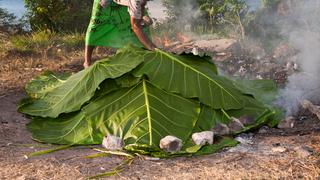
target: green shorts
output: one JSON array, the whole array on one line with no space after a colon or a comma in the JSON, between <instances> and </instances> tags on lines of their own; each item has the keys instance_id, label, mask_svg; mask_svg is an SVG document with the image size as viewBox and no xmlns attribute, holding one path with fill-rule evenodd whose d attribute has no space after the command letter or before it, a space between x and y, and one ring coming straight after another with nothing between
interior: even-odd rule
<instances>
[{"instance_id":1,"label":"green shorts","mask_svg":"<svg viewBox=\"0 0 320 180\"><path fill-rule=\"evenodd\" d=\"M141 47L143 46L138 39L134 33L131 27L130 18L128 11L128 7L119 5L113 2L108 6L104 8L99 4L100 0L94 0L93 8L90 23L87 30L86 37L86 45L93 46L104 46L118 48L122 47L130 43L137 46ZM150 34L148 29L145 29L146 33Z\"/></svg>"}]
</instances>

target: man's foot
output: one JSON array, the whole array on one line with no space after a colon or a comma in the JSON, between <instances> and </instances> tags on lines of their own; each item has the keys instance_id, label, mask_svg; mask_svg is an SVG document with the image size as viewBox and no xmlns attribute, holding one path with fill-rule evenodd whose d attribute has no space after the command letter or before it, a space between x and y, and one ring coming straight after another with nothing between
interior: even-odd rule
<instances>
[{"instance_id":1,"label":"man's foot","mask_svg":"<svg viewBox=\"0 0 320 180\"><path fill-rule=\"evenodd\" d=\"M90 63L86 62L84 62L83 66L85 69L89 67L90 65Z\"/></svg>"}]
</instances>

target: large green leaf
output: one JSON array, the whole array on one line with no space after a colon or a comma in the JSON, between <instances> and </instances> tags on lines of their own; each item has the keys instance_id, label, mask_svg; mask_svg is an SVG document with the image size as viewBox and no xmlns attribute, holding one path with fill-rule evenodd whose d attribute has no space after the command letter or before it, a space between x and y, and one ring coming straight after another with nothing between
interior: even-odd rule
<instances>
[{"instance_id":1,"label":"large green leaf","mask_svg":"<svg viewBox=\"0 0 320 180\"><path fill-rule=\"evenodd\" d=\"M79 112L77 113L72 113L64 116L57 119L49 118L41 118L37 117L32 119L31 123L28 124L28 129L32 132L32 136L34 140L41 142L56 144L74 144L72 145L81 144L101 144L101 133L94 132L95 122L90 121L85 119L85 116L83 112Z\"/></svg>"},{"instance_id":2,"label":"large green leaf","mask_svg":"<svg viewBox=\"0 0 320 180\"><path fill-rule=\"evenodd\" d=\"M110 134L121 137L125 140L127 150L159 157L169 157L194 154L203 154L212 153L224 147L237 145L233 139L222 139L212 146L196 147L190 138L192 132L209 130L218 123L228 124L231 117L239 118L245 116L253 117L256 121L244 128L241 132L246 131L261 125L272 122L276 114L271 107L265 105L258 100L265 102L272 94L274 89L269 82L247 82L233 81L217 75L216 66L202 57L190 55L176 55L157 50L153 52L129 46L119 50L114 57L97 62L88 69L75 74L68 78L50 73L40 76L28 84L27 90L31 98L23 102L20 108L21 112L34 116L28 127L32 134L34 139L42 142L58 144L100 144L104 136ZM172 154L165 153L159 149L159 140L168 135L173 135L183 140L184 146L180 152Z\"/></svg>"},{"instance_id":3,"label":"large green leaf","mask_svg":"<svg viewBox=\"0 0 320 180\"><path fill-rule=\"evenodd\" d=\"M278 94L278 90L274 81L270 80L251 80L241 79L237 79L233 81L234 85L238 87L244 93L253 95L256 99L262 102L270 105L276 98L277 94Z\"/></svg>"},{"instance_id":4,"label":"large green leaf","mask_svg":"<svg viewBox=\"0 0 320 180\"><path fill-rule=\"evenodd\" d=\"M232 81L216 74L216 66L213 64L197 56L189 55L177 55L171 54L158 50L154 52L147 53L145 56L146 61L133 72L135 76L141 77L139 76L147 75L150 81L154 84L170 92L176 93L188 98L198 98L200 102L216 109L239 109L244 107L243 93L234 86Z\"/></svg>"},{"instance_id":5,"label":"large green leaf","mask_svg":"<svg viewBox=\"0 0 320 180\"><path fill-rule=\"evenodd\" d=\"M79 110L83 104L91 99L100 83L106 79L111 78L117 78L130 71L142 63L143 59L138 52L142 50L140 49L129 46L122 49L114 56L109 59L102 60L96 63L89 68L73 75L64 82L60 84L51 90L47 92L39 99L34 100L30 103L22 105L19 109L20 112L30 115L35 116L48 117L57 118L60 114L65 113L73 112Z\"/></svg>"},{"instance_id":6,"label":"large green leaf","mask_svg":"<svg viewBox=\"0 0 320 180\"><path fill-rule=\"evenodd\" d=\"M43 97L46 93L51 91L62 83L72 75L69 73L55 73L48 71L47 71L43 73L43 74L36 77L29 82L26 86L26 91L31 98L39 98Z\"/></svg>"},{"instance_id":7,"label":"large green leaf","mask_svg":"<svg viewBox=\"0 0 320 180\"><path fill-rule=\"evenodd\" d=\"M43 119L39 120L35 119L28 126L36 140L52 143L65 144L100 144L103 136L109 134L115 135L123 138L127 145L131 145L146 146L154 148L158 147L160 139L168 135L172 135L186 141L190 136L200 113L200 107L199 103L184 98L176 95L168 93L156 87L143 79L139 84L130 88L125 88L111 93L92 102L83 108L79 114L63 119Z\"/></svg>"}]
</instances>

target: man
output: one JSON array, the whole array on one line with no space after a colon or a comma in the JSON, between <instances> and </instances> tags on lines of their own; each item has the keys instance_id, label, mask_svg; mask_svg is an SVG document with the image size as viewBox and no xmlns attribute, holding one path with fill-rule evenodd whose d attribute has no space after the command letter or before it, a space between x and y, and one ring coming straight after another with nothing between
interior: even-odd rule
<instances>
[{"instance_id":1,"label":"man","mask_svg":"<svg viewBox=\"0 0 320 180\"><path fill-rule=\"evenodd\" d=\"M96 46L105 46L117 48L129 43L131 43L139 46L143 45L147 49L154 50L156 47L148 37L143 29L144 25L148 25L152 24L152 20L145 15L145 7L148 0L95 0L94 2L91 20L88 28L86 36L85 59L83 66L86 68L89 67L92 61L92 55L93 51Z\"/></svg>"}]
</instances>

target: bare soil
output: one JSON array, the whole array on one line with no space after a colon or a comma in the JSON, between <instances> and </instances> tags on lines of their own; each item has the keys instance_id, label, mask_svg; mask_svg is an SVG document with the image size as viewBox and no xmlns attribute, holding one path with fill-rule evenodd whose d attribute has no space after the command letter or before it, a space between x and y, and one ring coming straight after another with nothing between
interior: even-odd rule
<instances>
[{"instance_id":1,"label":"bare soil","mask_svg":"<svg viewBox=\"0 0 320 180\"><path fill-rule=\"evenodd\" d=\"M300 111L296 127L288 130L268 129L262 133L255 132L249 136L253 137L249 143L245 143L235 148L226 149L219 153L205 156L193 157L185 157L152 161L137 156L131 164L126 166L122 172L107 178L116 179L239 179L320 179L320 120L308 112ZM90 147L74 147L64 150L44 155L26 158L25 155L45 149L50 149L57 146L34 142L25 125L30 121L25 117L16 111L19 100L25 97L23 86L34 76L46 70L61 71L77 71L81 69L82 51L71 55L51 57L44 56L22 55L18 53L2 55L0 63L0 179L82 179L102 173L110 171L115 167L123 162L124 158L113 155L89 159L83 157L97 153ZM302 153L296 148L307 148L309 153ZM110 51L104 50L98 56L106 55Z\"/></svg>"}]
</instances>

